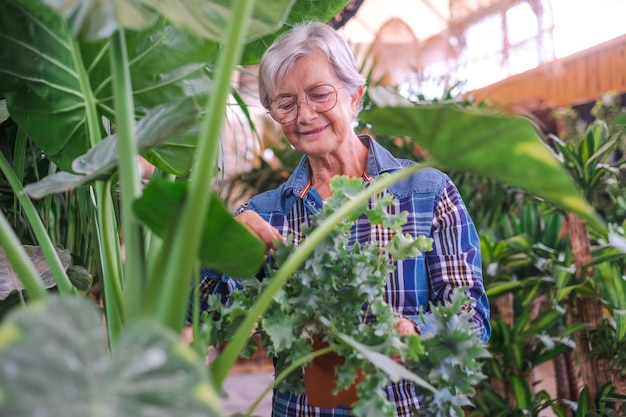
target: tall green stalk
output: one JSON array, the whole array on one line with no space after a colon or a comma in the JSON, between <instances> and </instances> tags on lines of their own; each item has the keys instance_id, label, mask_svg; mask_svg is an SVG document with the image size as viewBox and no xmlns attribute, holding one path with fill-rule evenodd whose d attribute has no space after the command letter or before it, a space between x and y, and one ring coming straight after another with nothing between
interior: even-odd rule
<instances>
[{"instance_id":1,"label":"tall green stalk","mask_svg":"<svg viewBox=\"0 0 626 417\"><path fill-rule=\"evenodd\" d=\"M114 207L110 191L110 182L97 181L93 187L95 192L93 215L96 220L96 227L99 243L98 247L102 270L101 279L104 287L105 309L107 320L107 329L111 346L114 346L117 336L123 327L124 307L124 302L121 289L122 285L120 265L121 257L119 246L119 236L117 232L117 224ZM97 100L91 87L88 75L85 70L79 70L77 75L85 106L85 113L87 132L92 147L102 140L101 126L99 116L96 108ZM85 69L80 48L76 40L72 39L71 53L75 68Z\"/></svg>"},{"instance_id":2,"label":"tall green stalk","mask_svg":"<svg viewBox=\"0 0 626 417\"><path fill-rule=\"evenodd\" d=\"M210 183L216 168L219 146L219 140L225 114L225 107L229 93L232 74L241 57L244 45L244 41L254 5L254 0L237 0L234 5L232 18L217 62L214 89L207 104L207 112L202 124L197 156L194 165L187 197L181 212L179 230L175 235L171 253L168 254L168 262L165 267L165 283L160 292L157 315L163 323L178 331L182 329L188 292L201 238L202 226L210 205Z\"/></svg>"},{"instance_id":3,"label":"tall green stalk","mask_svg":"<svg viewBox=\"0 0 626 417\"><path fill-rule=\"evenodd\" d=\"M2 211L0 211L0 246L4 251L10 263L23 285L28 295L31 300L42 300L48 295L42 283L38 272L30 258L21 244L19 239L14 232Z\"/></svg>"},{"instance_id":4,"label":"tall green stalk","mask_svg":"<svg viewBox=\"0 0 626 417\"><path fill-rule=\"evenodd\" d=\"M107 322L107 328L108 336L111 346L114 346L118 336L123 328L124 306L124 301L121 278L121 271L119 267L121 263L121 255L115 226L116 222L113 203L109 190L111 186L110 180L106 182L99 181L95 183L96 205L93 210L93 215L96 219L96 231L102 275L101 281L103 286L105 301L104 305Z\"/></svg>"},{"instance_id":5,"label":"tall green stalk","mask_svg":"<svg viewBox=\"0 0 626 417\"><path fill-rule=\"evenodd\" d=\"M119 156L119 170L121 195L120 199L121 205L122 233L124 244L124 290L125 320L130 320L137 315L141 308L141 301L145 286L145 255L143 251L143 240L139 223L134 214L132 206L134 202L141 194L141 185L138 170L138 153L134 119L134 109L133 92L129 69L124 30L120 28L112 37L110 45L110 56L113 85L113 94L116 113L116 131L118 136Z\"/></svg>"},{"instance_id":6,"label":"tall green stalk","mask_svg":"<svg viewBox=\"0 0 626 417\"><path fill-rule=\"evenodd\" d=\"M22 128L19 128L16 135L16 142L14 151L13 166L13 171L19 183L23 184L25 168L26 155L28 139L27 135ZM18 201L14 200L13 210L16 214L18 211Z\"/></svg>"}]
</instances>

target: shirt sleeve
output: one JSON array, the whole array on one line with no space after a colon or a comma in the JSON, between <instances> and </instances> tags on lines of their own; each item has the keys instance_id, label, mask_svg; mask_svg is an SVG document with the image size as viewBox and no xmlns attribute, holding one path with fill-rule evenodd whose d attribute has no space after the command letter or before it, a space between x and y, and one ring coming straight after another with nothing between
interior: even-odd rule
<instances>
[{"instance_id":1,"label":"shirt sleeve","mask_svg":"<svg viewBox=\"0 0 626 417\"><path fill-rule=\"evenodd\" d=\"M209 295L216 294L220 295L221 302L226 305L229 301L230 295L237 289L241 289L241 285L238 281L215 270L206 268L202 268L200 272L200 276L197 299L199 303L199 312L207 311L209 308ZM196 293L192 285L187 306L186 322L191 324L193 320L194 308L196 301Z\"/></svg>"},{"instance_id":2,"label":"shirt sleeve","mask_svg":"<svg viewBox=\"0 0 626 417\"><path fill-rule=\"evenodd\" d=\"M470 299L469 305L465 307L472 315L472 319L476 324L480 338L485 341L489 338L491 331L489 321L490 310L483 283L480 247L480 241L477 232L464 203L455 185L448 179L446 186L436 202L434 211L432 228L433 250L426 254L426 264L431 286L430 301L435 304L448 300L455 289L464 288ZM424 328L420 329L423 333L428 332L427 319Z\"/></svg>"}]
</instances>

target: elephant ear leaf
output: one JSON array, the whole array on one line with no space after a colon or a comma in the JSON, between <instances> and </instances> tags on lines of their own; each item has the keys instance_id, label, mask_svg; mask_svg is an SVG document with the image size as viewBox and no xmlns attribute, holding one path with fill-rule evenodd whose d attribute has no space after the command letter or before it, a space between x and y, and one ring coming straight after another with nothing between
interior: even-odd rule
<instances>
[{"instance_id":1,"label":"elephant ear leaf","mask_svg":"<svg viewBox=\"0 0 626 417\"><path fill-rule=\"evenodd\" d=\"M19 1L6 0L0 7L0 81L0 85L7 101L7 107L11 116L35 141L51 160L67 170L72 160L86 151L90 145L85 134L85 104L87 97L80 80L82 71L76 62L77 50L63 19L38 2L33 2L27 7Z\"/></svg>"},{"instance_id":2,"label":"elephant ear leaf","mask_svg":"<svg viewBox=\"0 0 626 417\"><path fill-rule=\"evenodd\" d=\"M192 98L184 97L175 101L156 107L148 112L136 125L137 146L140 153L149 156L148 160L168 172L180 175L187 173L192 163L195 143L185 143L180 139L190 137L187 133L195 124L195 117L198 111ZM65 192L96 180L108 178L116 170L119 160L119 148L116 135L111 135L89 149L85 154L78 157L72 162L72 169L76 174L61 171L47 176L35 183L29 184L25 187L25 191L33 198L41 198L49 194Z\"/></svg>"},{"instance_id":3,"label":"elephant ear leaf","mask_svg":"<svg viewBox=\"0 0 626 417\"><path fill-rule=\"evenodd\" d=\"M552 202L561 208L575 213L587 221L595 229L606 233L606 226L586 201L572 179L567 173L554 154L543 141L529 119L482 109L467 109L454 104L412 105L387 100L388 105L361 112L361 119L372 126L372 130L385 134L408 137L427 150L434 164L442 168L475 173L502 183L521 188Z\"/></svg>"},{"instance_id":4,"label":"elephant ear leaf","mask_svg":"<svg viewBox=\"0 0 626 417\"><path fill-rule=\"evenodd\" d=\"M212 268L233 277L242 278L253 276L259 269L264 259L265 246L262 241L255 236L242 225L234 219L232 215L217 196L212 195L209 211L206 215L202 238L198 255L202 266ZM188 183L179 182L152 181L146 188L142 196L136 201L134 208L139 218L158 236L167 237L168 231L177 228L178 215L180 212L187 189Z\"/></svg>"},{"instance_id":5,"label":"elephant ear leaf","mask_svg":"<svg viewBox=\"0 0 626 417\"><path fill-rule=\"evenodd\" d=\"M73 35L83 40L92 41L106 39L121 27L140 31L152 25L160 15L176 26L197 36L216 41L222 41L232 17L236 3L231 0L207 0L182 2L178 0L162 0L145 2L137 1L92 2L73 0L63 2L62 8L57 0L44 0L49 6L57 9L69 22ZM271 2L256 2L254 11L248 30L250 36L260 36L277 29L295 0L275 0Z\"/></svg>"},{"instance_id":6,"label":"elephant ear leaf","mask_svg":"<svg viewBox=\"0 0 626 417\"><path fill-rule=\"evenodd\" d=\"M56 8L68 21L72 36L89 41L95 41L108 38L121 27L139 30L153 24L158 17L154 10L136 1L89 1L75 0L63 1L61 5L58 0L41 0L51 8Z\"/></svg>"},{"instance_id":7,"label":"elephant ear leaf","mask_svg":"<svg viewBox=\"0 0 626 417\"><path fill-rule=\"evenodd\" d=\"M157 11L175 25L201 37L219 42L223 40L230 24L237 3L230 0L212 0L181 2L177 0L161 0L156 2L152 2ZM270 2L255 2L254 7L248 29L248 37L258 37L276 30L284 20L295 0L275 0Z\"/></svg>"},{"instance_id":8,"label":"elephant ear leaf","mask_svg":"<svg viewBox=\"0 0 626 417\"><path fill-rule=\"evenodd\" d=\"M257 64L261 55L267 48L282 32L291 28L295 24L308 20L314 20L328 22L344 8L348 0L276 0L269 2L257 1L254 6L247 34L249 42L243 54L242 64ZM222 41L230 22L233 11L233 0L216 0L200 2L181 2L177 0L162 0L155 3L155 8L165 17L175 25L202 37L216 41Z\"/></svg>"},{"instance_id":9,"label":"elephant ear leaf","mask_svg":"<svg viewBox=\"0 0 626 417\"><path fill-rule=\"evenodd\" d=\"M93 144L99 142L99 137L89 138L88 132L101 131L103 126L90 126L105 117L115 123L115 113L112 97L111 77L106 42L81 44L72 37L66 21L58 14L36 1L7 0L0 3L0 92L4 94L9 114L55 164L63 171L72 172L72 163L77 157L86 153ZM215 57L219 49L218 43L199 38L177 29L161 19L147 30L139 32L127 32L128 55L137 119L141 119L152 109L182 97L205 98L209 93L212 85L206 67ZM164 162L177 169L185 169L172 163L166 154Z\"/></svg>"}]
</instances>

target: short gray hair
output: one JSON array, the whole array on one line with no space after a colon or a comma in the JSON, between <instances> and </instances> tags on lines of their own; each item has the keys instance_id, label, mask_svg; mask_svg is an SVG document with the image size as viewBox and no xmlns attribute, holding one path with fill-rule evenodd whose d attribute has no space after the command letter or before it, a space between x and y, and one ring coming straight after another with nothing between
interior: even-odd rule
<instances>
[{"instance_id":1,"label":"short gray hair","mask_svg":"<svg viewBox=\"0 0 626 417\"><path fill-rule=\"evenodd\" d=\"M290 30L278 37L262 56L259 67L259 96L261 103L266 109L270 106L271 98L279 87L279 81L285 78L297 59L317 51L322 51L328 59L335 74L350 94L354 94L359 88L365 84L365 79L360 73L356 65L354 55L346 42L331 26L318 22L307 22L295 26Z\"/></svg>"}]
</instances>

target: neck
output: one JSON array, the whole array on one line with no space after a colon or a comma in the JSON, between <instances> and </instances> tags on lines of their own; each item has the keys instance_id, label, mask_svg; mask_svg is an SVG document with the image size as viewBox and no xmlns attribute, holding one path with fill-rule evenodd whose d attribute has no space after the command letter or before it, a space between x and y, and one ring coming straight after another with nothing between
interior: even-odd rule
<instances>
[{"instance_id":1,"label":"neck","mask_svg":"<svg viewBox=\"0 0 626 417\"><path fill-rule=\"evenodd\" d=\"M309 156L310 179L312 184L320 194L323 199L327 198L331 195L330 188L330 182L331 178L337 175L341 175L351 177L361 177L365 171L367 158L367 147L360 142L357 137L355 144L349 146L349 152L342 154L332 154L321 156Z\"/></svg>"}]
</instances>

